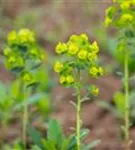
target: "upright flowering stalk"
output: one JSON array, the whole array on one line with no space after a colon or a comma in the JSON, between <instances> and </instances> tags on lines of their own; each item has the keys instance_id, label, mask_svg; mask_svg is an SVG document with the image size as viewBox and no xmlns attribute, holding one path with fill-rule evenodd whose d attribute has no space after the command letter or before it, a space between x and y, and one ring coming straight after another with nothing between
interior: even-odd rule
<instances>
[{"instance_id":1,"label":"upright flowering stalk","mask_svg":"<svg viewBox=\"0 0 135 150\"><path fill-rule=\"evenodd\" d=\"M7 43L5 46L4 51L5 60L5 64L7 68L8 69L14 73L21 82L24 91L23 91L19 91L22 93L23 92L24 96L23 99L25 100L24 103L23 122L23 140L24 148L26 148L26 129L28 118L27 102L26 100L27 94L25 93L28 93L27 88L35 84L36 84L36 80L34 78L34 74L37 69L41 64L42 60L44 59L44 55L40 48L37 44L35 36L33 32L28 29L22 29L17 32L16 31L12 31L8 34Z\"/></svg>"},{"instance_id":2,"label":"upright flowering stalk","mask_svg":"<svg viewBox=\"0 0 135 150\"><path fill-rule=\"evenodd\" d=\"M130 122L129 118L130 112L129 92L129 67L132 56L134 49L134 39L135 21L135 0L114 0L114 1L113 5L109 7L106 11L106 14L105 25L108 26L111 24L118 29L118 41L117 52L118 56L116 57L119 57L122 64L124 64L124 80L125 98L125 125L124 129L126 145L126 150L129 150L130 148L130 138L129 134Z\"/></svg>"},{"instance_id":3,"label":"upright flowering stalk","mask_svg":"<svg viewBox=\"0 0 135 150\"><path fill-rule=\"evenodd\" d=\"M67 43L61 43L60 41L56 47L56 53L59 55L63 55L63 60L59 61L56 61L55 66L54 64L54 69L59 75L60 76L59 81L63 86L69 87L73 87L76 91L76 96L77 98L76 103L73 104L76 106L76 132L77 146L77 150L81 150L80 132L81 126L81 115L80 117L81 109L81 103L85 100L86 94L84 98L81 94L81 89L87 87L88 92L88 96L90 94L94 94L92 95L97 96L99 92L99 89L94 85L85 85L83 81L85 81L83 72L88 73L91 77L96 78L104 74L103 68L98 65L96 61L97 59L97 53L99 52L99 48L96 42L90 43L88 39L87 35L83 34L79 35L72 35Z\"/></svg>"}]
</instances>

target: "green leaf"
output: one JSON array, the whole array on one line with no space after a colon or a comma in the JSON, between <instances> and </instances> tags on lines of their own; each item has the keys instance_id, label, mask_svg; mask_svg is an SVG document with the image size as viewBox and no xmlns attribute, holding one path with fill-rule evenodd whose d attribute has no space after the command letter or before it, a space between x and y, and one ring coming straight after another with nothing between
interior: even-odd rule
<instances>
[{"instance_id":1,"label":"green leaf","mask_svg":"<svg viewBox=\"0 0 135 150\"><path fill-rule=\"evenodd\" d=\"M25 68L16 66L12 68L11 71L16 74L20 73L20 72Z\"/></svg>"},{"instance_id":2,"label":"green leaf","mask_svg":"<svg viewBox=\"0 0 135 150\"><path fill-rule=\"evenodd\" d=\"M0 84L0 95L2 98L6 96L7 95L6 92L7 91L6 88L7 88L5 84L1 83Z\"/></svg>"},{"instance_id":3,"label":"green leaf","mask_svg":"<svg viewBox=\"0 0 135 150\"><path fill-rule=\"evenodd\" d=\"M60 149L61 149L62 141L63 143L64 136L62 132L62 130L59 124L56 120L51 120L49 123L48 132L47 133L47 137L50 141L54 141L55 145Z\"/></svg>"},{"instance_id":4,"label":"green leaf","mask_svg":"<svg viewBox=\"0 0 135 150\"><path fill-rule=\"evenodd\" d=\"M69 143L68 150L76 149L76 143L77 143L76 139L76 135L74 134L73 133L70 137L70 142Z\"/></svg>"},{"instance_id":5,"label":"green leaf","mask_svg":"<svg viewBox=\"0 0 135 150\"><path fill-rule=\"evenodd\" d=\"M121 117L124 117L125 107L125 100L124 96L122 92L116 92L114 95L114 102L116 106L118 112Z\"/></svg>"},{"instance_id":6,"label":"green leaf","mask_svg":"<svg viewBox=\"0 0 135 150\"><path fill-rule=\"evenodd\" d=\"M121 72L116 72L117 75L123 77L125 75Z\"/></svg>"},{"instance_id":7,"label":"green leaf","mask_svg":"<svg viewBox=\"0 0 135 150\"><path fill-rule=\"evenodd\" d=\"M96 140L94 141L93 141L87 145L84 145L83 150L91 150L97 146L100 142L100 140Z\"/></svg>"},{"instance_id":8,"label":"green leaf","mask_svg":"<svg viewBox=\"0 0 135 150\"><path fill-rule=\"evenodd\" d=\"M81 131L80 138L82 142L86 137L87 137L90 132L90 130L88 129L82 129Z\"/></svg>"},{"instance_id":9,"label":"green leaf","mask_svg":"<svg viewBox=\"0 0 135 150\"><path fill-rule=\"evenodd\" d=\"M54 141L48 140L44 140L42 141L44 150L56 150L55 144Z\"/></svg>"},{"instance_id":10,"label":"green leaf","mask_svg":"<svg viewBox=\"0 0 135 150\"><path fill-rule=\"evenodd\" d=\"M44 93L37 93L39 94L35 94L29 97L25 100L21 103L17 104L14 108L15 109L19 109L24 106L25 102L24 101L27 101L27 105L34 104L36 104L39 100L43 98L43 96L46 97L48 97L48 95Z\"/></svg>"},{"instance_id":11,"label":"green leaf","mask_svg":"<svg viewBox=\"0 0 135 150\"><path fill-rule=\"evenodd\" d=\"M41 141L42 137L40 133L35 129L31 126L29 124L28 126L28 131L27 129L28 134L31 138L34 143L35 144L41 148L42 148L42 144Z\"/></svg>"},{"instance_id":12,"label":"green leaf","mask_svg":"<svg viewBox=\"0 0 135 150\"><path fill-rule=\"evenodd\" d=\"M104 100L100 100L96 102L97 105L106 110L114 112L116 111L112 106L112 105Z\"/></svg>"},{"instance_id":13,"label":"green leaf","mask_svg":"<svg viewBox=\"0 0 135 150\"><path fill-rule=\"evenodd\" d=\"M125 31L125 36L129 37L127 38L131 38L135 37L134 31L131 29L129 29Z\"/></svg>"},{"instance_id":14,"label":"green leaf","mask_svg":"<svg viewBox=\"0 0 135 150\"><path fill-rule=\"evenodd\" d=\"M62 145L61 150L67 150L68 148L69 143L70 145L69 141L70 143L70 136L69 138L65 138L63 141Z\"/></svg>"},{"instance_id":15,"label":"green leaf","mask_svg":"<svg viewBox=\"0 0 135 150\"><path fill-rule=\"evenodd\" d=\"M109 9L106 10L106 14L107 14L109 18L112 18L116 10L116 7L115 6L111 6L107 8Z\"/></svg>"},{"instance_id":16,"label":"green leaf","mask_svg":"<svg viewBox=\"0 0 135 150\"><path fill-rule=\"evenodd\" d=\"M42 149L35 145L34 146L33 145L31 149L34 150L42 150Z\"/></svg>"},{"instance_id":17,"label":"green leaf","mask_svg":"<svg viewBox=\"0 0 135 150\"><path fill-rule=\"evenodd\" d=\"M20 101L23 101L24 94L23 90L24 91L23 87L24 89L23 84L21 80L16 80L11 83L10 92L11 97L17 101L18 104Z\"/></svg>"},{"instance_id":18,"label":"green leaf","mask_svg":"<svg viewBox=\"0 0 135 150\"><path fill-rule=\"evenodd\" d=\"M38 109L39 113L40 111L44 116L44 114L47 115L51 112L51 103L50 96L48 95L44 96L43 94L43 98L42 96L37 102L36 105Z\"/></svg>"},{"instance_id":19,"label":"green leaf","mask_svg":"<svg viewBox=\"0 0 135 150\"><path fill-rule=\"evenodd\" d=\"M76 142L77 144L76 138L76 134L74 134L70 136L70 140L68 148L68 150L75 150L76 148ZM82 128L80 138L82 142L84 139L85 139L90 132L88 129L83 129Z\"/></svg>"}]
</instances>

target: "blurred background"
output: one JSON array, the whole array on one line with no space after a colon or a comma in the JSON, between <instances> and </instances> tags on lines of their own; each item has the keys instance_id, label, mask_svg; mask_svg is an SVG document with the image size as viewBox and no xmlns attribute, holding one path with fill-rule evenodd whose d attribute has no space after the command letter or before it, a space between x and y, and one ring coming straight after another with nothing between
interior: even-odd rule
<instances>
[{"instance_id":1,"label":"blurred background","mask_svg":"<svg viewBox=\"0 0 135 150\"><path fill-rule=\"evenodd\" d=\"M3 50L8 32L12 30L18 30L22 28L28 28L32 30L36 33L39 44L45 49L47 64L44 64L44 69L40 71L42 72L40 75L42 83L46 83L41 88L46 94L42 101L34 102L37 106L30 108L30 112L34 112L39 110L40 114L33 116L31 118L33 125L39 129L44 131L44 125L43 121L47 117L45 116L57 119L62 126L65 133L69 134L73 132L70 128L75 126L75 111L70 102L70 101L75 99L71 89L66 89L57 84L58 77L53 73L52 64L57 57L55 55L55 46L60 41L67 41L70 35L75 34L86 33L92 43L95 39L100 47L100 62L106 70L106 76L97 80L90 80L90 82L95 83L100 88L100 94L97 99L84 103L82 110L83 127L91 129L91 132L87 140L91 141L95 139L101 139L101 144L95 149L100 150L119 150L123 148L121 142L121 135L119 127L122 121L121 117L117 112L117 105L114 99L118 99L121 95L121 93L115 93L122 89L121 78L115 73L119 70L119 66L114 54L114 51L116 47L115 29L105 29L104 25L105 13L105 9L113 2L110 0L0 0L0 75L1 82L0 86L1 94L7 91L9 84L15 77L6 70L3 64ZM20 133L20 124L17 120L19 113L16 113L15 117L11 116L8 125L8 130L5 131L1 125L0 134L0 143L2 147L6 143L12 143ZM132 137L135 137L135 130L133 127L131 130ZM9 87L17 88L16 84ZM8 108L4 108L6 111ZM37 116L37 119L33 119Z\"/></svg>"}]
</instances>

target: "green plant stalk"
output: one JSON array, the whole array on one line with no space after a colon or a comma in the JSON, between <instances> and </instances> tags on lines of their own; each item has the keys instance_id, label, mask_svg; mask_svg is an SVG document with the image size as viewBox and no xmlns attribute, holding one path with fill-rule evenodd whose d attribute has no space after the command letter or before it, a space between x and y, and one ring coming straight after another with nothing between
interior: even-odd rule
<instances>
[{"instance_id":1,"label":"green plant stalk","mask_svg":"<svg viewBox=\"0 0 135 150\"><path fill-rule=\"evenodd\" d=\"M9 116L6 110L5 109L4 115L3 126L7 127L8 125Z\"/></svg>"},{"instance_id":2,"label":"green plant stalk","mask_svg":"<svg viewBox=\"0 0 135 150\"><path fill-rule=\"evenodd\" d=\"M23 125L22 136L24 149L26 149L27 137L27 129L28 115L28 108L26 98L27 98L26 94L27 95L25 92L27 92L26 89L26 87L24 87L25 91L24 89L25 93L24 91L24 103L23 116Z\"/></svg>"},{"instance_id":3,"label":"green plant stalk","mask_svg":"<svg viewBox=\"0 0 135 150\"><path fill-rule=\"evenodd\" d=\"M78 93L77 100L77 121L76 128L77 142L77 150L80 150L81 146L80 139L80 133L81 123L80 125L81 119L80 115L81 107L81 102L80 93Z\"/></svg>"},{"instance_id":4,"label":"green plant stalk","mask_svg":"<svg viewBox=\"0 0 135 150\"><path fill-rule=\"evenodd\" d=\"M5 134L8 128L8 113L6 111L5 113L3 109L4 114L4 118L2 122L2 128L4 132Z\"/></svg>"},{"instance_id":5,"label":"green plant stalk","mask_svg":"<svg viewBox=\"0 0 135 150\"><path fill-rule=\"evenodd\" d=\"M76 121L77 119L76 124L76 131L77 145L77 150L81 150L80 134L81 124L81 113L80 115L81 111L81 97L80 88L78 85L76 92L77 90L77 108ZM79 79L78 78L80 84L80 71L78 71Z\"/></svg>"},{"instance_id":6,"label":"green plant stalk","mask_svg":"<svg viewBox=\"0 0 135 150\"><path fill-rule=\"evenodd\" d=\"M126 146L126 150L130 150L130 146L129 141L130 143L129 130L130 123L129 116L129 77L128 62L128 52L126 49L125 53L125 57L124 62L125 60L124 65L124 82L125 96L125 138Z\"/></svg>"},{"instance_id":7,"label":"green plant stalk","mask_svg":"<svg viewBox=\"0 0 135 150\"><path fill-rule=\"evenodd\" d=\"M26 140L27 134L27 127L28 113L27 104L26 99L24 105L23 119L23 143L25 150L26 148L26 142L27 138Z\"/></svg>"}]
</instances>

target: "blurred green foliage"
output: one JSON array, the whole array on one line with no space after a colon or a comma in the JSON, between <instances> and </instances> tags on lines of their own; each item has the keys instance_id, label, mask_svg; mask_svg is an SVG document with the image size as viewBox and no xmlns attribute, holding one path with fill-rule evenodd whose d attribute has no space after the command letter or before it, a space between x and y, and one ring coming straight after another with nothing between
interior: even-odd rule
<instances>
[{"instance_id":1,"label":"blurred green foliage","mask_svg":"<svg viewBox=\"0 0 135 150\"><path fill-rule=\"evenodd\" d=\"M0 100L0 120L4 122L8 122L12 117L12 120L14 115L13 115L15 111L20 111L23 105L24 105L24 101L23 97L24 97L23 93L21 91L23 90L22 83L21 84L20 80L14 80L13 82L6 84L5 84L1 82L0 85L0 94L2 98ZM47 116L51 111L51 99L50 95L52 87L55 84L54 81L49 79L49 73L45 68L41 68L35 75L35 76L38 80L39 83L36 88L33 89L33 93L27 100L28 105L32 105L34 104L37 108L37 112L41 113L41 115L43 115L44 120L46 115Z\"/></svg>"},{"instance_id":2,"label":"blurred green foliage","mask_svg":"<svg viewBox=\"0 0 135 150\"><path fill-rule=\"evenodd\" d=\"M36 148L43 150L55 150L53 149L60 150L75 150L77 149L76 144L76 136L77 135L73 134L68 137L65 136L59 123L55 120L50 120L49 125L48 123L47 137L48 138L44 139L39 132L34 129L30 127L29 128L29 134L33 141L37 146ZM95 141L90 142L92 143L82 145L82 149L85 150L93 149L94 147L98 145L100 141L99 140L95 140ZM87 129L83 129L81 132L81 141L84 141L87 136L88 136L89 132L89 130Z\"/></svg>"}]
</instances>

